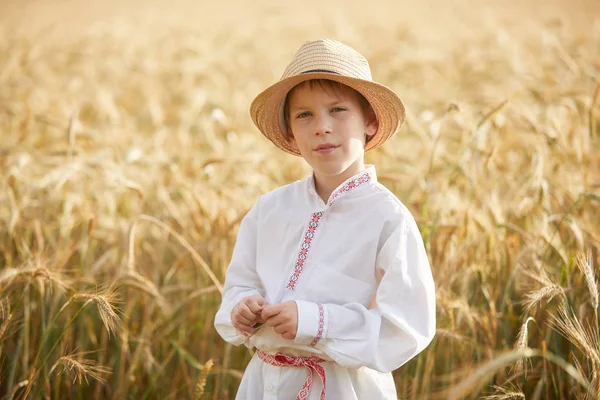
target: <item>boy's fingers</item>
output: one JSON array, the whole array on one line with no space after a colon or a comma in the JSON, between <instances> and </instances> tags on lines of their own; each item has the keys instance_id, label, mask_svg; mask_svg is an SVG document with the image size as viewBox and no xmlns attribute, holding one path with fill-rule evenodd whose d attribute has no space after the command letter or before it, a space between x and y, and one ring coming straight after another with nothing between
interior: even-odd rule
<instances>
[{"instance_id":1,"label":"boy's fingers","mask_svg":"<svg viewBox=\"0 0 600 400\"><path fill-rule=\"evenodd\" d=\"M256 315L251 311L245 303L240 303L239 307L238 308L238 315L240 315L252 322L250 325L253 325L255 320L256 320Z\"/></svg>"},{"instance_id":2,"label":"boy's fingers","mask_svg":"<svg viewBox=\"0 0 600 400\"><path fill-rule=\"evenodd\" d=\"M265 321L262 317L262 312L261 314L257 314L256 317L256 322L260 324L264 324L265 322Z\"/></svg>"},{"instance_id":3,"label":"boy's fingers","mask_svg":"<svg viewBox=\"0 0 600 400\"><path fill-rule=\"evenodd\" d=\"M264 307L261 313L261 318L266 321L270 318L278 314L281 310L281 308L277 305L269 305Z\"/></svg>"},{"instance_id":4,"label":"boy's fingers","mask_svg":"<svg viewBox=\"0 0 600 400\"><path fill-rule=\"evenodd\" d=\"M274 316L267 319L266 319L265 323L270 326L277 326L283 324L287 319L284 315L280 314L278 314Z\"/></svg>"},{"instance_id":5,"label":"boy's fingers","mask_svg":"<svg viewBox=\"0 0 600 400\"><path fill-rule=\"evenodd\" d=\"M248 304L246 302L242 302L238 304L238 308L240 312L245 311L250 311Z\"/></svg>"},{"instance_id":6,"label":"boy's fingers","mask_svg":"<svg viewBox=\"0 0 600 400\"><path fill-rule=\"evenodd\" d=\"M241 314L238 314L236 319L238 323L240 323L250 326L252 326L254 323L255 322L247 318Z\"/></svg>"},{"instance_id":7,"label":"boy's fingers","mask_svg":"<svg viewBox=\"0 0 600 400\"><path fill-rule=\"evenodd\" d=\"M249 299L247 305L251 311L255 314L258 314L262 312L263 306L259 303L258 299Z\"/></svg>"},{"instance_id":8,"label":"boy's fingers","mask_svg":"<svg viewBox=\"0 0 600 400\"><path fill-rule=\"evenodd\" d=\"M239 313L246 318L251 321L253 321L256 319L256 315L251 310L248 305L244 304L242 304L239 309Z\"/></svg>"},{"instance_id":9,"label":"boy's fingers","mask_svg":"<svg viewBox=\"0 0 600 400\"><path fill-rule=\"evenodd\" d=\"M287 331L281 334L281 335L284 339L293 340L294 340L296 335L290 332Z\"/></svg>"},{"instance_id":10,"label":"boy's fingers","mask_svg":"<svg viewBox=\"0 0 600 400\"><path fill-rule=\"evenodd\" d=\"M239 323L234 326L237 328L237 329L251 334L254 333L254 328L251 326L246 325L241 323Z\"/></svg>"},{"instance_id":11,"label":"boy's fingers","mask_svg":"<svg viewBox=\"0 0 600 400\"><path fill-rule=\"evenodd\" d=\"M274 332L280 335L282 335L286 332L286 328L285 327L280 325L281 326L275 326L274 328Z\"/></svg>"},{"instance_id":12,"label":"boy's fingers","mask_svg":"<svg viewBox=\"0 0 600 400\"><path fill-rule=\"evenodd\" d=\"M268 303L265 298L261 297L257 299L257 303L261 308L267 305L268 305Z\"/></svg>"}]
</instances>

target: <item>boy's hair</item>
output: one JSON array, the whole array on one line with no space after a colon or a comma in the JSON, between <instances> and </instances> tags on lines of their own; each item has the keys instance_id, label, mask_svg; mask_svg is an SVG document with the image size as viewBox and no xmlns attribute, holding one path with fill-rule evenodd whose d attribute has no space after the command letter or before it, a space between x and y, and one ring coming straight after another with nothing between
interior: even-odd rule
<instances>
[{"instance_id":1,"label":"boy's hair","mask_svg":"<svg viewBox=\"0 0 600 400\"><path fill-rule=\"evenodd\" d=\"M289 99L292 92L298 88L308 85L311 90L318 86L326 92L332 91L337 94L344 89L350 89L356 95L364 115L367 116L372 112L374 116L374 111L371 105L365 97L361 93L350 87L339 82L325 79L312 79L300 83L289 91L284 101L284 116L287 129L286 133L289 140L291 137L291 127L290 120ZM366 135L365 144L369 142L374 137Z\"/></svg>"}]
</instances>

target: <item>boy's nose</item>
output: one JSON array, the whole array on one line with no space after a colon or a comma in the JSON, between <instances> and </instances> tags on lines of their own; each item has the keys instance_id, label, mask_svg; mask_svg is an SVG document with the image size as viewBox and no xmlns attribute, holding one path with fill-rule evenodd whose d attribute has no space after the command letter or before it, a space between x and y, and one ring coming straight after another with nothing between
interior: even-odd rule
<instances>
[{"instance_id":1,"label":"boy's nose","mask_svg":"<svg viewBox=\"0 0 600 400\"><path fill-rule=\"evenodd\" d=\"M322 135L331 133L331 120L328 115L322 115L322 114L317 116L314 129L315 135Z\"/></svg>"}]
</instances>

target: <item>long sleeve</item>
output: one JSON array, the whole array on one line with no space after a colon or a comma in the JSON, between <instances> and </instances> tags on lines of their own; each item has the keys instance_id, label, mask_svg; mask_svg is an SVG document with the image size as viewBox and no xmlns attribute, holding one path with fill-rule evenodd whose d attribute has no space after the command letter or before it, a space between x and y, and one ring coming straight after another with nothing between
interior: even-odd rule
<instances>
[{"instance_id":1,"label":"long sleeve","mask_svg":"<svg viewBox=\"0 0 600 400\"><path fill-rule=\"evenodd\" d=\"M215 316L214 326L223 339L235 345L244 343L250 335L242 332L233 326L230 316L233 307L243 298L257 294L265 295L261 282L256 272L256 240L257 234L258 202L242 220L234 248L231 260L226 273L221 305Z\"/></svg>"},{"instance_id":2,"label":"long sleeve","mask_svg":"<svg viewBox=\"0 0 600 400\"><path fill-rule=\"evenodd\" d=\"M419 353L430 343L435 333L435 287L429 263L422 239L417 226L412 217L406 217L396 228L381 248L376 261L376 269L383 274L376 293L376 305L371 310L358 303L350 303L342 305L330 304L318 304L302 301L297 301L299 316L297 342L317 347L342 366L356 368L364 366L383 372L395 370Z\"/></svg>"}]
</instances>

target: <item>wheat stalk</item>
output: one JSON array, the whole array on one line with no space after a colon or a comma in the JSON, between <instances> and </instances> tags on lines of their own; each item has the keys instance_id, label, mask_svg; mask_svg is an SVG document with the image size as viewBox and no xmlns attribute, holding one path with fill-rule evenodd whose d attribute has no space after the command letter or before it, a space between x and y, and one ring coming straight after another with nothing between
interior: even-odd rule
<instances>
[{"instance_id":1,"label":"wheat stalk","mask_svg":"<svg viewBox=\"0 0 600 400\"><path fill-rule=\"evenodd\" d=\"M153 297L159 307L164 313L168 314L171 312L171 308L162 294L154 283L134 270L127 270L119 276L118 280L121 284L134 287L148 294Z\"/></svg>"},{"instance_id":2,"label":"wheat stalk","mask_svg":"<svg viewBox=\"0 0 600 400\"><path fill-rule=\"evenodd\" d=\"M2 319L2 323L0 326L0 342L1 342L7 330L7 329L11 322L13 317L13 313L11 311L10 304L7 299L0 299L0 319Z\"/></svg>"},{"instance_id":3,"label":"wheat stalk","mask_svg":"<svg viewBox=\"0 0 600 400\"><path fill-rule=\"evenodd\" d=\"M129 244L129 256L127 266L128 271L133 272L134 270L135 261L134 244L137 227L140 221L146 221L154 223L174 236L181 245L189 251L193 259L198 262L221 293L224 287L209 266L193 247L180 234L176 232L165 223L151 216L145 215L141 215L136 220L131 228Z\"/></svg>"},{"instance_id":4,"label":"wheat stalk","mask_svg":"<svg viewBox=\"0 0 600 400\"><path fill-rule=\"evenodd\" d=\"M29 385L30 381L28 380L22 380L24 381L20 381L11 391L8 396L8 399L13 399L18 390Z\"/></svg>"},{"instance_id":5,"label":"wheat stalk","mask_svg":"<svg viewBox=\"0 0 600 400\"><path fill-rule=\"evenodd\" d=\"M14 268L6 268L0 275L0 286L6 288L15 282L23 282L30 283L37 280L42 283L47 282L53 285L49 287L56 287L62 293L66 291L72 287L72 283L64 274L51 270L45 266L30 266L32 267Z\"/></svg>"},{"instance_id":6,"label":"wheat stalk","mask_svg":"<svg viewBox=\"0 0 600 400\"><path fill-rule=\"evenodd\" d=\"M505 400L522 399L526 399L525 395L522 391L518 386L510 385L510 387L503 387L495 385L493 387L496 393L482 397L482 399L487 400Z\"/></svg>"},{"instance_id":7,"label":"wheat stalk","mask_svg":"<svg viewBox=\"0 0 600 400\"><path fill-rule=\"evenodd\" d=\"M590 383L571 365L556 355L550 352L527 348L518 351L514 350L500 355L473 370L471 375L464 379L458 384L451 387L443 391L444 398L451 399L461 399L480 382L490 376L495 372L509 365L514 363L521 358L541 357L552 362L558 366L587 390L591 389Z\"/></svg>"},{"instance_id":8,"label":"wheat stalk","mask_svg":"<svg viewBox=\"0 0 600 400\"><path fill-rule=\"evenodd\" d=\"M562 305L566 299L566 294L563 288L554 282L548 275L547 271L541 266L537 267L532 271L530 266L529 268L525 266L521 269L521 273L533 281L539 284L541 287L525 294L522 302L527 312L530 312L543 301L549 302L556 297L559 296L559 300Z\"/></svg>"},{"instance_id":9,"label":"wheat stalk","mask_svg":"<svg viewBox=\"0 0 600 400\"><path fill-rule=\"evenodd\" d=\"M554 284L550 284L539 289L535 291L527 293L524 297L524 305L529 313L532 309L543 301L549 302L558 295L562 304L566 296L564 290L561 286Z\"/></svg>"},{"instance_id":10,"label":"wheat stalk","mask_svg":"<svg viewBox=\"0 0 600 400\"><path fill-rule=\"evenodd\" d=\"M535 322L535 319L532 317L528 317L521 327L518 334L514 347L516 351L528 348L528 325L531 321ZM524 371L526 376L527 373L526 364L524 359L519 359L515 364L514 368L517 373Z\"/></svg>"},{"instance_id":11,"label":"wheat stalk","mask_svg":"<svg viewBox=\"0 0 600 400\"><path fill-rule=\"evenodd\" d=\"M564 306L559 309L558 315L551 315L551 320L552 326L579 349L586 358L592 363L595 372L600 371L600 347L597 336L588 329L584 328L581 323L572 312L569 312L567 308Z\"/></svg>"},{"instance_id":12,"label":"wheat stalk","mask_svg":"<svg viewBox=\"0 0 600 400\"><path fill-rule=\"evenodd\" d=\"M73 377L73 382L78 381L80 385L84 379L89 384L88 377L102 383L106 382L104 376L111 373L111 369L104 366L98 365L97 361L89 359L82 358L85 353L77 353L63 356L59 358L50 370L49 375L51 375L53 371L59 367L62 367L61 372L65 372Z\"/></svg>"},{"instance_id":13,"label":"wheat stalk","mask_svg":"<svg viewBox=\"0 0 600 400\"><path fill-rule=\"evenodd\" d=\"M577 255L576 262L577 265L583 274L591 297L591 302L594 310L596 325L598 325L598 315L599 297L598 288L596 283L592 257L592 253L588 249L587 253L580 253Z\"/></svg>"},{"instance_id":14,"label":"wheat stalk","mask_svg":"<svg viewBox=\"0 0 600 400\"><path fill-rule=\"evenodd\" d=\"M79 301L84 301L85 304L94 303L97 307L99 314L104 325L107 330L108 334L115 333L118 328L122 328L121 319L117 313L117 309L114 304L116 300L116 293L113 289L109 289L101 293L77 293L71 296L71 298L65 303L61 309L61 312L70 302Z\"/></svg>"},{"instance_id":15,"label":"wheat stalk","mask_svg":"<svg viewBox=\"0 0 600 400\"><path fill-rule=\"evenodd\" d=\"M211 371L213 366L213 360L209 359L203 366L200 372L199 377L197 383L195 387L195 391L194 395L196 400L200 400L204 395L206 383L208 375Z\"/></svg>"}]
</instances>

